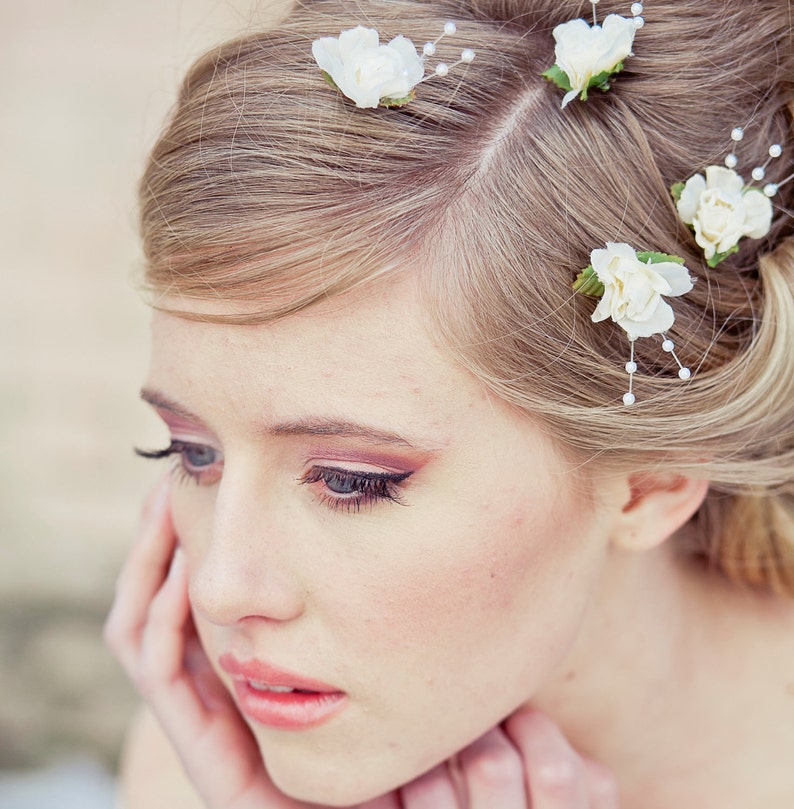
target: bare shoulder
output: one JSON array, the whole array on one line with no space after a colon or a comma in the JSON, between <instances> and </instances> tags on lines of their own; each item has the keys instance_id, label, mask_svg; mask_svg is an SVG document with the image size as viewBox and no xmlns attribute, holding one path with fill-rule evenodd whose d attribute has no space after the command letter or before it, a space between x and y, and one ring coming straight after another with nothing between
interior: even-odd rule
<instances>
[{"instance_id":1,"label":"bare shoulder","mask_svg":"<svg viewBox=\"0 0 794 809\"><path fill-rule=\"evenodd\" d=\"M148 710L141 707L130 725L122 754L119 777L120 781L120 809L204 809L204 804L188 779L176 753L154 717Z\"/></svg>"}]
</instances>

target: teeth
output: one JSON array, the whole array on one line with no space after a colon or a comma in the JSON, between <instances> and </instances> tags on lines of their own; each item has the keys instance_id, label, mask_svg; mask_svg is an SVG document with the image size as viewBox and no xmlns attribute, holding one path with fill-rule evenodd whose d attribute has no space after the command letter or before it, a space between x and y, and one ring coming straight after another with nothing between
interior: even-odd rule
<instances>
[{"instance_id":1,"label":"teeth","mask_svg":"<svg viewBox=\"0 0 794 809\"><path fill-rule=\"evenodd\" d=\"M255 690L262 691L267 691L279 693L287 693L295 691L295 689L285 686L281 686L269 685L265 683L253 681L249 681L250 686Z\"/></svg>"}]
</instances>

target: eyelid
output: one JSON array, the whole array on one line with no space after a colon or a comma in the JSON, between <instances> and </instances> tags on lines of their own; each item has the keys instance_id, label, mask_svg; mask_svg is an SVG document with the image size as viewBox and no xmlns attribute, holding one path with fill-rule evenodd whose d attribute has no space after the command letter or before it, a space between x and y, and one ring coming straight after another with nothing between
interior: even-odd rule
<instances>
[{"instance_id":1,"label":"eyelid","mask_svg":"<svg viewBox=\"0 0 794 809\"><path fill-rule=\"evenodd\" d=\"M344 509L349 513L361 511L362 506L373 507L381 503L393 503L404 505L400 491L401 485L413 474L413 470L397 472L374 472L348 469L316 464L298 482L312 486L319 485L323 487L317 491L319 501L334 511ZM352 487L349 491L334 491L334 484Z\"/></svg>"}]
</instances>

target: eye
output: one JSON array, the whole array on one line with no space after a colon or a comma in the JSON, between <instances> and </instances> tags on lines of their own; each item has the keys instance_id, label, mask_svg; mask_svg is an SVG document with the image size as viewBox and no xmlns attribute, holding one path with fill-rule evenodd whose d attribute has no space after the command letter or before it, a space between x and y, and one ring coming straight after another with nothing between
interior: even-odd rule
<instances>
[{"instance_id":1,"label":"eye","mask_svg":"<svg viewBox=\"0 0 794 809\"><path fill-rule=\"evenodd\" d=\"M299 481L304 484L317 486L321 501L334 510L344 509L350 512L359 512L362 506L373 506L380 502L390 502L402 504L400 485L411 476L414 472L374 472L346 470L332 467L318 466L313 468Z\"/></svg>"},{"instance_id":2,"label":"eye","mask_svg":"<svg viewBox=\"0 0 794 809\"><path fill-rule=\"evenodd\" d=\"M197 482L207 485L216 482L220 477L222 469L223 457L220 451L208 445L188 442L173 439L166 449L150 451L135 449L136 454L142 457L152 459L159 459L171 456L179 456L178 470Z\"/></svg>"}]
</instances>

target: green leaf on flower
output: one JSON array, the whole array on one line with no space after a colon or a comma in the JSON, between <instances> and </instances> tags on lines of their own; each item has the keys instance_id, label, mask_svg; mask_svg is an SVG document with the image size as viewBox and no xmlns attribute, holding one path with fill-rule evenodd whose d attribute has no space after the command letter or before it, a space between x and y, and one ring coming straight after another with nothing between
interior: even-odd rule
<instances>
[{"instance_id":1,"label":"green leaf on flower","mask_svg":"<svg viewBox=\"0 0 794 809\"><path fill-rule=\"evenodd\" d=\"M684 264L684 259L678 256L675 256L659 252L645 251L641 252L637 251L637 259L647 264L648 263L655 264L660 263L671 262L682 265Z\"/></svg>"},{"instance_id":2,"label":"green leaf on flower","mask_svg":"<svg viewBox=\"0 0 794 809\"><path fill-rule=\"evenodd\" d=\"M342 92L331 76L327 71L322 70L321 72L323 77L327 84L337 91Z\"/></svg>"},{"instance_id":3,"label":"green leaf on flower","mask_svg":"<svg viewBox=\"0 0 794 809\"><path fill-rule=\"evenodd\" d=\"M568 75L555 63L552 67L545 71L541 76L554 83L561 89L567 92L571 91L572 89Z\"/></svg>"},{"instance_id":4,"label":"green leaf on flower","mask_svg":"<svg viewBox=\"0 0 794 809\"><path fill-rule=\"evenodd\" d=\"M593 297L602 297L606 289L598 277L591 264L588 267L581 271L572 285L574 291Z\"/></svg>"},{"instance_id":5,"label":"green leaf on flower","mask_svg":"<svg viewBox=\"0 0 794 809\"><path fill-rule=\"evenodd\" d=\"M675 203L678 203L685 188L686 184L682 182L675 182L671 187L671 194Z\"/></svg>"},{"instance_id":6,"label":"green leaf on flower","mask_svg":"<svg viewBox=\"0 0 794 809\"><path fill-rule=\"evenodd\" d=\"M415 91L412 89L408 95L403 97L397 98L384 97L380 99L378 105L382 107L391 108L401 107L415 99Z\"/></svg>"},{"instance_id":7,"label":"green leaf on flower","mask_svg":"<svg viewBox=\"0 0 794 809\"><path fill-rule=\"evenodd\" d=\"M716 267L719 263L732 254L738 252L739 248L738 245L735 245L727 251L720 253L715 253L711 258L707 260L707 265L712 268Z\"/></svg>"}]
</instances>

